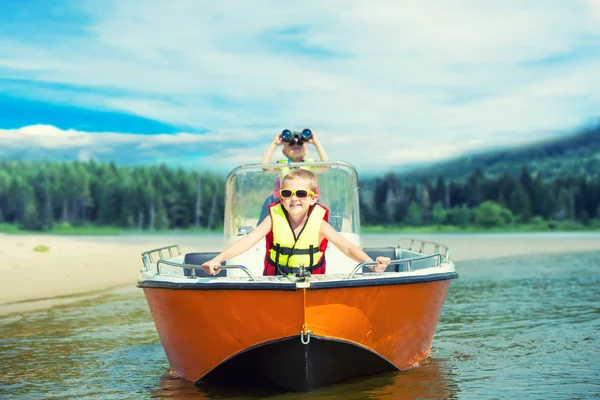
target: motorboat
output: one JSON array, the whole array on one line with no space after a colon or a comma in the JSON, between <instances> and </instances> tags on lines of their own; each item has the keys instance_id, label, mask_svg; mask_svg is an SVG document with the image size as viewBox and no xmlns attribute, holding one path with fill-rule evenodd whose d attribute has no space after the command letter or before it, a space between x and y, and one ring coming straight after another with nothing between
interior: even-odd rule
<instances>
[{"instance_id":1,"label":"motorboat","mask_svg":"<svg viewBox=\"0 0 600 400\"><path fill-rule=\"evenodd\" d=\"M302 392L359 377L414 368L429 355L440 315L451 281L458 276L446 246L433 242L399 237L394 243L362 249L371 257L387 256L393 259L383 274L372 272L368 263L357 263L330 244L325 252L327 267L325 274L298 274L263 276L265 249L264 239L244 253L227 261L217 276L207 276L200 266L219 252L184 252L175 244L144 252L138 285L144 292L161 342L173 373L191 382L276 388L280 390ZM294 164L259 164L238 166L228 175L225 182L224 245L232 243L250 232L258 224L266 204L273 200L273 187L285 168L309 168L318 175L320 193L319 202L329 209L329 223L342 235L357 246L361 246L357 172L352 165L342 162L315 162Z\"/></svg>"}]
</instances>

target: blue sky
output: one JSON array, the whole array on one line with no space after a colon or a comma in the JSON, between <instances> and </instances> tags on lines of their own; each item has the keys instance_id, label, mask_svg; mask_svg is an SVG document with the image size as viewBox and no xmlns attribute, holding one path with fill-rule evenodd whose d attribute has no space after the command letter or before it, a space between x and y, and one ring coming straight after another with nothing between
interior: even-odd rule
<instances>
[{"instance_id":1,"label":"blue sky","mask_svg":"<svg viewBox=\"0 0 600 400\"><path fill-rule=\"evenodd\" d=\"M273 137L284 128L312 128L332 158L353 162L360 171L387 171L398 165L435 161L478 149L517 145L537 139L566 134L600 117L600 0L440 1L378 1L344 0L289 2L272 1L128 0L4 0L0 2L0 159L114 160L124 164L161 162L224 171L243 163L257 162Z\"/></svg>"}]
</instances>

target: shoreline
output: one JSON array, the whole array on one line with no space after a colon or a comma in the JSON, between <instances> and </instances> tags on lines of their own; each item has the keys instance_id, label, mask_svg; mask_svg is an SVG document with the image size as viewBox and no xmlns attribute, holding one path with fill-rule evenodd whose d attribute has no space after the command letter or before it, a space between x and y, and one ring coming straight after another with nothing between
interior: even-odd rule
<instances>
[{"instance_id":1,"label":"shoreline","mask_svg":"<svg viewBox=\"0 0 600 400\"><path fill-rule=\"evenodd\" d=\"M36 310L73 302L113 288L135 285L142 264L140 256L143 251L178 243L183 253L203 251L215 251L223 249L223 234L178 235L84 236L25 235L10 235L0 233L0 272L3 278L0 284L0 315ZM469 233L429 234L365 233L361 238L363 247L395 246L399 242L396 238L409 237L438 242L450 248L450 258L456 262L460 273L460 261L496 258L534 254L549 254L575 252L600 251L600 232L548 232L544 233L503 233L473 234ZM33 250L38 244L49 247L49 252L37 252Z\"/></svg>"}]
</instances>

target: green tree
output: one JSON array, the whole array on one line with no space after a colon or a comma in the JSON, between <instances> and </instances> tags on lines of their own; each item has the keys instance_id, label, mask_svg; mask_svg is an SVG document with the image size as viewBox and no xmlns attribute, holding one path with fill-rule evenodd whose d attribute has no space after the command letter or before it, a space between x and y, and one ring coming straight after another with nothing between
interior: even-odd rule
<instances>
[{"instance_id":1,"label":"green tree","mask_svg":"<svg viewBox=\"0 0 600 400\"><path fill-rule=\"evenodd\" d=\"M531 216L530 201L528 195L526 191L521 183L517 181L512 192L509 197L508 203L509 207L513 214L517 215L520 222L528 222Z\"/></svg>"},{"instance_id":2,"label":"green tree","mask_svg":"<svg viewBox=\"0 0 600 400\"><path fill-rule=\"evenodd\" d=\"M167 213L163 204L162 196L157 196L156 201L156 220L155 225L156 229L161 230L169 228L169 221Z\"/></svg>"},{"instance_id":3,"label":"green tree","mask_svg":"<svg viewBox=\"0 0 600 400\"><path fill-rule=\"evenodd\" d=\"M11 185L11 176L4 170L0 168L0 222L4 221L4 213L6 213L6 209L8 202L8 192Z\"/></svg>"},{"instance_id":4,"label":"green tree","mask_svg":"<svg viewBox=\"0 0 600 400\"><path fill-rule=\"evenodd\" d=\"M441 225L445 223L446 219L447 213L443 206L441 201L437 201L434 205L432 209L432 223L437 225Z\"/></svg>"},{"instance_id":5,"label":"green tree","mask_svg":"<svg viewBox=\"0 0 600 400\"><path fill-rule=\"evenodd\" d=\"M484 188L484 184L485 178L481 169L477 168L471 176L467 182L465 187L467 195L467 203L471 208L478 205L485 199Z\"/></svg>"},{"instance_id":6,"label":"green tree","mask_svg":"<svg viewBox=\"0 0 600 400\"><path fill-rule=\"evenodd\" d=\"M412 201L409 206L405 221L409 226L418 226L422 224L422 210L420 205L416 201Z\"/></svg>"},{"instance_id":7,"label":"green tree","mask_svg":"<svg viewBox=\"0 0 600 400\"><path fill-rule=\"evenodd\" d=\"M489 200L484 202L474 210L474 222L478 225L488 228L493 227L502 227L511 224L514 218L511 211L492 201Z\"/></svg>"},{"instance_id":8,"label":"green tree","mask_svg":"<svg viewBox=\"0 0 600 400\"><path fill-rule=\"evenodd\" d=\"M34 201L30 199L25 206L24 210L24 214L21 223L22 228L30 230L38 230L42 229L42 225L36 205Z\"/></svg>"},{"instance_id":9,"label":"green tree","mask_svg":"<svg viewBox=\"0 0 600 400\"><path fill-rule=\"evenodd\" d=\"M472 212L470 208L466 204L462 204L462 205L454 207L448 211L447 218L448 222L456 226L463 227L467 227L471 223L472 217Z\"/></svg>"},{"instance_id":10,"label":"green tree","mask_svg":"<svg viewBox=\"0 0 600 400\"><path fill-rule=\"evenodd\" d=\"M440 201L446 209L448 205L446 203L447 186L444 177L438 176L435 187L432 191L431 196L431 200L434 204Z\"/></svg>"},{"instance_id":11,"label":"green tree","mask_svg":"<svg viewBox=\"0 0 600 400\"><path fill-rule=\"evenodd\" d=\"M8 201L6 205L7 213L13 222L21 222L24 217L26 207L34 198L33 189L29 183L21 173L15 171L15 175L12 180L10 188L9 188L7 197ZM31 206L35 207L35 203Z\"/></svg>"}]
</instances>

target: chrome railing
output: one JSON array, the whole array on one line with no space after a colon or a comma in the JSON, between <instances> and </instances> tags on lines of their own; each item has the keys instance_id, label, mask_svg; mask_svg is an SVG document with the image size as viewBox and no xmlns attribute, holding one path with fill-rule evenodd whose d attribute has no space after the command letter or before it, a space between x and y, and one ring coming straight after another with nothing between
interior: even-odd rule
<instances>
[{"instance_id":1,"label":"chrome railing","mask_svg":"<svg viewBox=\"0 0 600 400\"><path fill-rule=\"evenodd\" d=\"M160 265L162 264L174 267L183 268L190 268L190 274L189 278L197 278L195 269L202 269L201 265L178 263L162 259L157 261L157 274L161 275L160 269ZM246 267L242 265L224 265L217 268L222 269L240 269L246 273L249 277L251 281L256 281L257 279L255 275Z\"/></svg>"},{"instance_id":2,"label":"chrome railing","mask_svg":"<svg viewBox=\"0 0 600 400\"><path fill-rule=\"evenodd\" d=\"M174 267L191 269L189 278L197 278L196 269L201 269L202 265L179 263L170 261L164 257L168 251L169 258L183 254L182 253L179 245L171 245L147 251L141 254L142 260L146 271L150 271L150 265L155 263L153 255L158 254L159 259L157 260L156 265L157 274L161 276L160 265L162 264ZM227 265L225 266L220 266L219 269L240 269L246 273L252 281L256 281L257 279L255 275L246 267L242 265ZM175 249L177 253L174 255Z\"/></svg>"},{"instance_id":3,"label":"chrome railing","mask_svg":"<svg viewBox=\"0 0 600 400\"><path fill-rule=\"evenodd\" d=\"M436 267L449 260L449 249L444 245L435 242L409 238L402 238L400 243L396 249L420 253L427 252L428 246L433 248L433 253L414 257L406 259L399 259L391 260L390 265L406 265L406 272L413 271L413 263L430 259L436 259ZM165 256L168 252L168 258L182 254L179 245L171 245L147 251L141 254L142 260L145 267L146 271L150 271L150 265L155 263L153 255L158 254L158 259L156 263L157 274L161 275L160 266L161 264L179 268L186 268L190 270L189 278L197 278L196 269L203 267L199 265L180 263L167 260ZM256 277L246 266L240 265L224 265L219 267L221 269L240 269L247 274L251 281L257 281ZM377 265L377 262L363 262L356 265L353 270L349 275L347 279L352 279L358 271L365 267ZM407 247L402 245L402 240L410 241ZM440 254L440 249L444 249L444 255Z\"/></svg>"},{"instance_id":4,"label":"chrome railing","mask_svg":"<svg viewBox=\"0 0 600 400\"><path fill-rule=\"evenodd\" d=\"M428 248L432 247L431 254L443 254L442 258L444 262L449 261L449 249L447 246L431 241L427 241L418 239L408 238L401 238L398 248L402 250L414 251L420 253L427 253ZM409 244L405 247L403 245L403 241L409 241Z\"/></svg>"},{"instance_id":5,"label":"chrome railing","mask_svg":"<svg viewBox=\"0 0 600 400\"><path fill-rule=\"evenodd\" d=\"M149 265L154 263L154 259L153 254L158 252L159 260L165 258L162 252L168 252L169 258L173 257L173 250L176 249L178 253L175 255L182 255L179 245L171 245L147 251L142 253L141 255L143 263L147 272L151 266Z\"/></svg>"},{"instance_id":6,"label":"chrome railing","mask_svg":"<svg viewBox=\"0 0 600 400\"><path fill-rule=\"evenodd\" d=\"M442 258L440 253L433 254L406 259L402 259L392 260L389 265L399 265L406 264L407 266L406 272L409 272L413 270L412 263L429 259L436 259L436 266L440 266L442 262ZM356 265L353 270L349 275L347 279L352 279L359 270L366 266L372 266L377 265L377 262L363 262Z\"/></svg>"}]
</instances>

